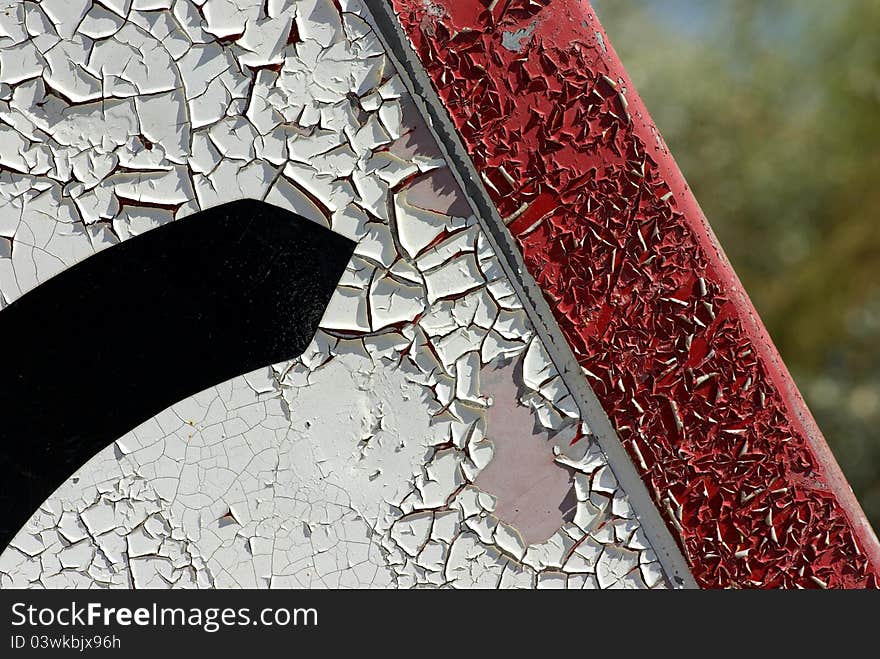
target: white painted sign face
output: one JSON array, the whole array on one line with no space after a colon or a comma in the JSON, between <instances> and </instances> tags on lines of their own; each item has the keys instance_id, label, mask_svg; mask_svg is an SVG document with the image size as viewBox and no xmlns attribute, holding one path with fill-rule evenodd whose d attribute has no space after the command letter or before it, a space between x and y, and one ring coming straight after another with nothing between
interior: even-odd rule
<instances>
[{"instance_id":1,"label":"white painted sign face","mask_svg":"<svg viewBox=\"0 0 880 659\"><path fill-rule=\"evenodd\" d=\"M358 243L313 340L301 357L232 379L177 403L96 454L43 504L0 557L2 587L407 587L420 585L468 587L665 587L665 577L630 504L524 310L524 305L358 1L303 1L225 0L105 0L103 6L80 0L32 4L16 3L0 15L4 35L0 45L0 165L0 293L4 306L98 251L190 214L241 198L259 199L296 213Z\"/></svg>"}]
</instances>

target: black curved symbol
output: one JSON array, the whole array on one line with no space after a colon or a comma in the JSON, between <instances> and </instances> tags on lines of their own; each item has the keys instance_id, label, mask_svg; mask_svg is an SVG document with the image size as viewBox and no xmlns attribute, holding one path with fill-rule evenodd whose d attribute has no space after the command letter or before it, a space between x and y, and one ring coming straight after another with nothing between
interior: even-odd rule
<instances>
[{"instance_id":1,"label":"black curved symbol","mask_svg":"<svg viewBox=\"0 0 880 659\"><path fill-rule=\"evenodd\" d=\"M351 241L293 213L259 201L243 199L181 219L92 256L34 289L0 312L0 549L4 548L43 501L94 454L174 402L254 369L298 356L308 345L356 245Z\"/></svg>"}]
</instances>

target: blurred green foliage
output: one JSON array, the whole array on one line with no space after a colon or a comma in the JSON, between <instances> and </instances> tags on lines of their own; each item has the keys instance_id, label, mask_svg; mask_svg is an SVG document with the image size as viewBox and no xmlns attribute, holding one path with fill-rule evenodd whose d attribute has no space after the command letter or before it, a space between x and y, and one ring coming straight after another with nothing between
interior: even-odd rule
<instances>
[{"instance_id":1,"label":"blurred green foliage","mask_svg":"<svg viewBox=\"0 0 880 659\"><path fill-rule=\"evenodd\" d=\"M613 43L763 319L873 525L880 528L880 180L880 0L648 0L594 0L594 6Z\"/></svg>"}]
</instances>

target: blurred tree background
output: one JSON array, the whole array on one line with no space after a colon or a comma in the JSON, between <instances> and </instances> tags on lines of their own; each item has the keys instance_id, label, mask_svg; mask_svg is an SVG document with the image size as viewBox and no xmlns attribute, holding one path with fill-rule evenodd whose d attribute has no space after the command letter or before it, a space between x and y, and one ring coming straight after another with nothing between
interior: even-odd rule
<instances>
[{"instance_id":1,"label":"blurred tree background","mask_svg":"<svg viewBox=\"0 0 880 659\"><path fill-rule=\"evenodd\" d=\"M769 330L874 527L880 531L880 29L880 0L593 0L596 12Z\"/></svg>"}]
</instances>

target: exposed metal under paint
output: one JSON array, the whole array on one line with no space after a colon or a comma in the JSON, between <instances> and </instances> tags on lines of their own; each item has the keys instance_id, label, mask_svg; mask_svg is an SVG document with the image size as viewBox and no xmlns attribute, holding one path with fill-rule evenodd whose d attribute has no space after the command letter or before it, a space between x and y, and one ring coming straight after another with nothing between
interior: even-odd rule
<instances>
[{"instance_id":1,"label":"exposed metal under paint","mask_svg":"<svg viewBox=\"0 0 880 659\"><path fill-rule=\"evenodd\" d=\"M497 369L481 371L481 390L492 402L487 411L487 432L494 446L493 459L474 481L475 485L496 498L495 514L518 531L525 543L531 544L545 541L558 529L564 525L569 508L567 502L574 489L573 474L561 464L555 462L554 446L548 439L547 434L528 409L517 404L519 396L516 383L525 380L534 384L536 379L532 373L516 373L532 365L536 359L527 356L535 350L530 349L521 363L511 363Z\"/></svg>"},{"instance_id":2,"label":"exposed metal under paint","mask_svg":"<svg viewBox=\"0 0 880 659\"><path fill-rule=\"evenodd\" d=\"M513 31L507 31L502 34L502 45L513 52L522 52L527 45L535 31L536 24L534 23L526 27Z\"/></svg>"},{"instance_id":3,"label":"exposed metal under paint","mask_svg":"<svg viewBox=\"0 0 880 659\"><path fill-rule=\"evenodd\" d=\"M101 248L204 208L247 196L287 208L358 242L313 342L301 357L227 382L174 405L99 453L49 498L0 557L2 587L152 587L389 586L663 588L669 582L629 500L526 314L521 299L390 61L356 0L193 2L149 3L149 10L108 3L21 4L6 20L0 51L0 117L5 123L0 198L5 206L0 234L12 244L0 257L0 290L6 303ZM493 460L492 405L528 414L539 433L522 432L521 442L543 442L573 481L572 511L543 538L521 533L476 480ZM523 361L523 375L513 375L516 400L489 401L478 376L489 369Z\"/></svg>"}]
</instances>

